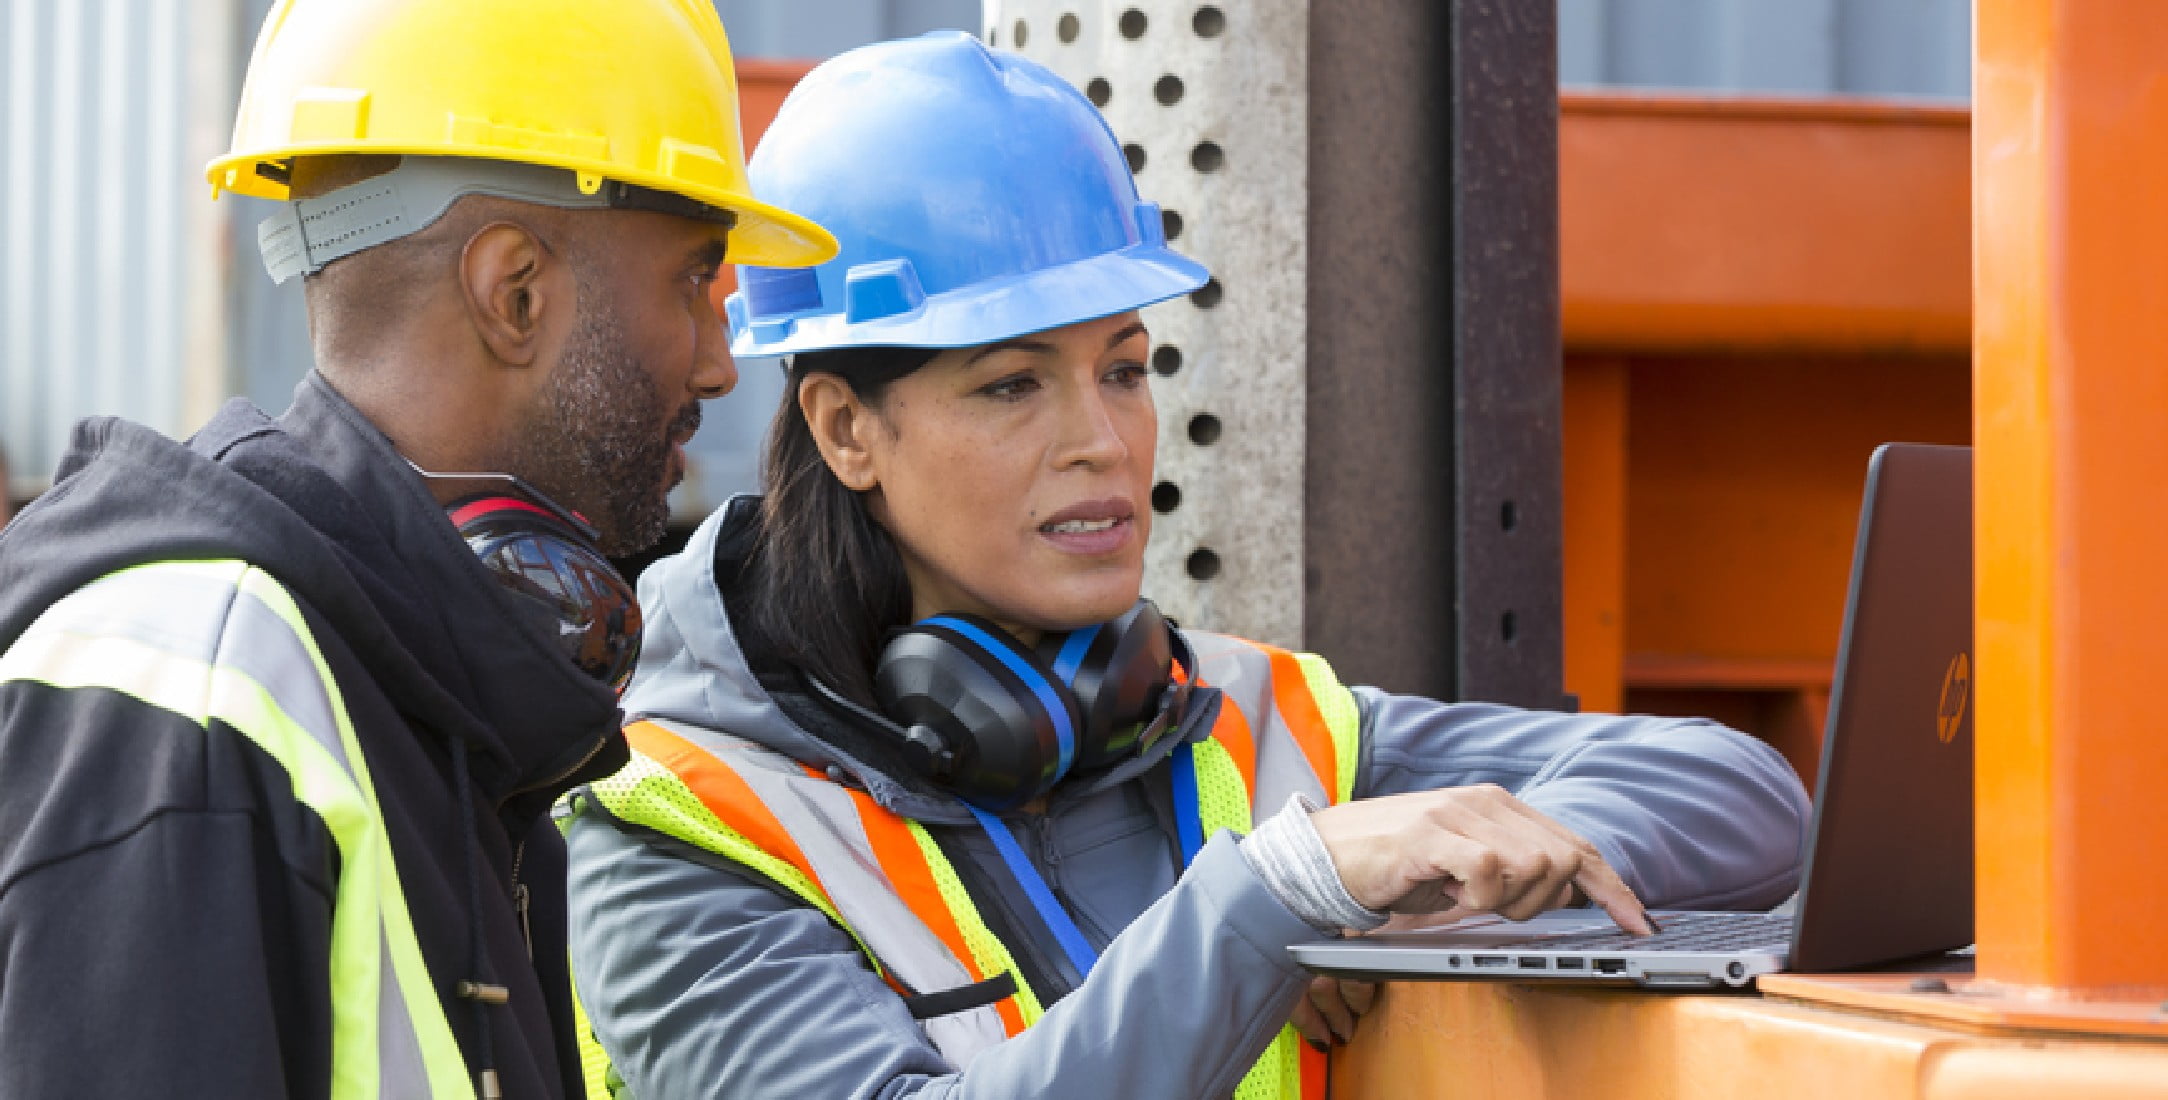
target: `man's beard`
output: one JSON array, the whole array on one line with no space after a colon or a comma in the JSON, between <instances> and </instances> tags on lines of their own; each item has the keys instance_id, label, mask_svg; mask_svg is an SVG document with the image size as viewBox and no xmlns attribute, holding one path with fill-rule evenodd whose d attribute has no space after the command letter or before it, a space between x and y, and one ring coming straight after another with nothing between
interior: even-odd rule
<instances>
[{"instance_id":1,"label":"man's beard","mask_svg":"<svg viewBox=\"0 0 2168 1100\"><path fill-rule=\"evenodd\" d=\"M689 399L665 429L662 425L665 401L647 372L627 349L619 319L600 293L581 295L573 331L539 402L522 429L514 469L563 505L579 512L598 529L600 549L612 558L632 554L654 545L665 533L669 516L666 479L676 439L690 435L701 423L700 402Z\"/></svg>"}]
</instances>

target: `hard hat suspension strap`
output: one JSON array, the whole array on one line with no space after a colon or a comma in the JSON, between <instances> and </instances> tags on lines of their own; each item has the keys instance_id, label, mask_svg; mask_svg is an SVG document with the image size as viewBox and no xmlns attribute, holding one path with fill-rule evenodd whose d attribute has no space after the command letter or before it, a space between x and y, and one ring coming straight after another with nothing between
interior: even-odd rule
<instances>
[{"instance_id":1,"label":"hard hat suspension strap","mask_svg":"<svg viewBox=\"0 0 2168 1100\"><path fill-rule=\"evenodd\" d=\"M611 180L591 192L580 187L579 172L508 161L461 157L405 156L393 170L313 198L294 200L259 225L258 241L268 273L279 284L296 275L313 275L334 260L419 232L438 220L455 200L466 195L488 195L557 208L648 210L730 226L735 222L732 213L685 197Z\"/></svg>"}]
</instances>

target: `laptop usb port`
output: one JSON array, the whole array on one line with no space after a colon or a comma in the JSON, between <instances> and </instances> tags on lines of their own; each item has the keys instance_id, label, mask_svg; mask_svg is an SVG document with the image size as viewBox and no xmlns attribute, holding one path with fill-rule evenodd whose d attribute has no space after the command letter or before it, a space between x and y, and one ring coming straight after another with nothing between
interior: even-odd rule
<instances>
[{"instance_id":1,"label":"laptop usb port","mask_svg":"<svg viewBox=\"0 0 2168 1100\"><path fill-rule=\"evenodd\" d=\"M1585 969L1585 960L1573 957L1560 957L1554 962L1557 968L1563 970L1578 970Z\"/></svg>"},{"instance_id":2,"label":"laptop usb port","mask_svg":"<svg viewBox=\"0 0 2168 1100\"><path fill-rule=\"evenodd\" d=\"M1508 965L1508 957L1501 955L1474 955L1472 960L1477 967L1503 967Z\"/></svg>"},{"instance_id":3,"label":"laptop usb port","mask_svg":"<svg viewBox=\"0 0 2168 1100\"><path fill-rule=\"evenodd\" d=\"M1610 974L1620 974L1625 972L1626 964L1624 959L1611 958L1613 959L1599 959L1593 960L1594 969L1599 973Z\"/></svg>"},{"instance_id":4,"label":"laptop usb port","mask_svg":"<svg viewBox=\"0 0 2168 1100\"><path fill-rule=\"evenodd\" d=\"M1518 959L1519 966L1524 969L1543 969L1547 967L1547 960L1539 956L1525 956Z\"/></svg>"}]
</instances>

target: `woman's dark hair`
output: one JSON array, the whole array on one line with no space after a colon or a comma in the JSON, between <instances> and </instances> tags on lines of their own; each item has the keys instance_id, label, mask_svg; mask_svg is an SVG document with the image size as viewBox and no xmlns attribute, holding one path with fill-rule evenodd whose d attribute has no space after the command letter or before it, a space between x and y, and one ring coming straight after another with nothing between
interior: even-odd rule
<instances>
[{"instance_id":1,"label":"woman's dark hair","mask_svg":"<svg viewBox=\"0 0 2168 1100\"><path fill-rule=\"evenodd\" d=\"M797 398L799 382L811 373L838 376L867 405L878 406L892 383L925 365L937 352L931 349L872 347L802 354L792 362L786 394L768 434L763 476L764 496L760 529L751 558L753 573L749 616L760 638L786 661L861 704L873 706L872 670L889 632L910 621L910 588L899 551L887 531L873 519L861 494L840 482L824 461Z\"/></svg>"}]
</instances>

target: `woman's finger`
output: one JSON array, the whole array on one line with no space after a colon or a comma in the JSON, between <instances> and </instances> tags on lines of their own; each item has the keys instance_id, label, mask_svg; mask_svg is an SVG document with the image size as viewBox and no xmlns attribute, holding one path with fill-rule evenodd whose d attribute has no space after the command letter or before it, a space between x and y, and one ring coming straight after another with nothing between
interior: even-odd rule
<instances>
[{"instance_id":1,"label":"woman's finger","mask_svg":"<svg viewBox=\"0 0 2168 1100\"><path fill-rule=\"evenodd\" d=\"M1344 1043L1353 1035L1355 1016L1342 993L1340 980L1330 977L1320 976L1312 980L1306 992L1306 999L1317 1011L1332 1034Z\"/></svg>"},{"instance_id":2,"label":"woman's finger","mask_svg":"<svg viewBox=\"0 0 2168 1100\"><path fill-rule=\"evenodd\" d=\"M1340 995L1352 1014L1358 1017L1370 1011L1374 1004L1377 991L1377 983L1365 981L1341 980L1339 984Z\"/></svg>"},{"instance_id":3,"label":"woman's finger","mask_svg":"<svg viewBox=\"0 0 2168 1100\"><path fill-rule=\"evenodd\" d=\"M1299 998L1291 1015L1290 1022L1308 1045L1321 1051L1329 1049L1332 1037L1328 1027L1316 1008L1310 1001L1307 991Z\"/></svg>"}]
</instances>

